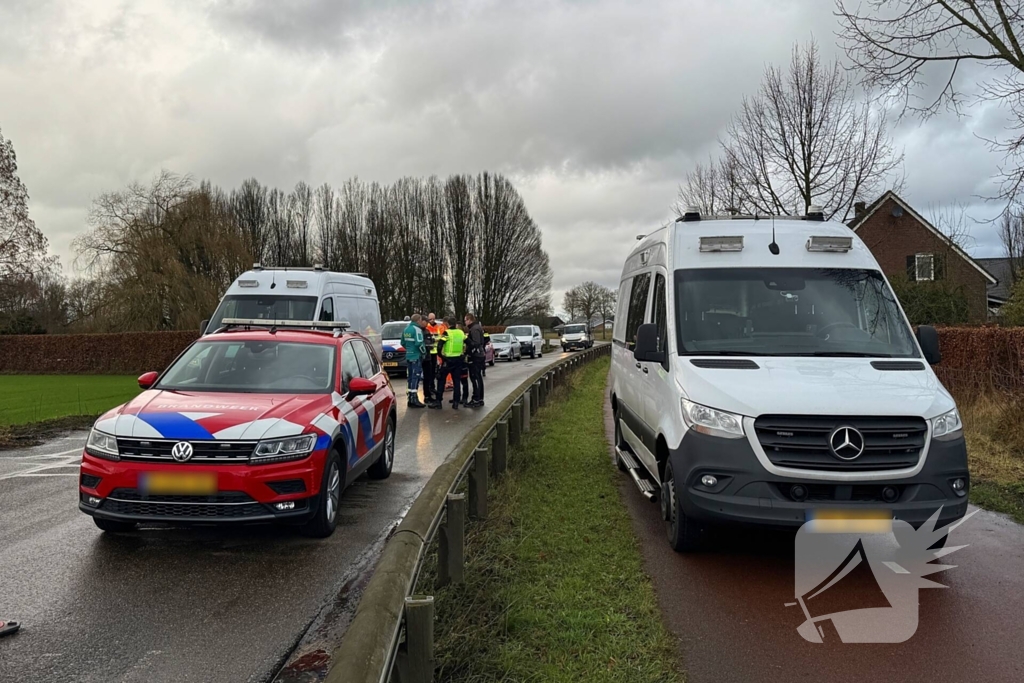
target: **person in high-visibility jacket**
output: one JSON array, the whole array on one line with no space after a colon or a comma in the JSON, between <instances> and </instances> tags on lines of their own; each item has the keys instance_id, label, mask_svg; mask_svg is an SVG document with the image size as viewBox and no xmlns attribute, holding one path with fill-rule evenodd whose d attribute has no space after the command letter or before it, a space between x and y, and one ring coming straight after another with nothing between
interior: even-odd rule
<instances>
[{"instance_id":1,"label":"person in high-visibility jacket","mask_svg":"<svg viewBox=\"0 0 1024 683\"><path fill-rule=\"evenodd\" d=\"M453 408L458 410L461 397L460 375L464 362L466 334L457 328L454 317L448 321L448 328L438 338L438 347L442 362L434 399L427 407L434 409L441 409L442 407L445 383L450 375L453 379Z\"/></svg>"},{"instance_id":2,"label":"person in high-visibility jacket","mask_svg":"<svg viewBox=\"0 0 1024 683\"><path fill-rule=\"evenodd\" d=\"M425 345L428 351L424 355L422 361L424 401L429 404L433 401L438 367L438 339L446 328L443 322L436 319L435 314L431 312L427 316L427 321L425 339Z\"/></svg>"}]
</instances>

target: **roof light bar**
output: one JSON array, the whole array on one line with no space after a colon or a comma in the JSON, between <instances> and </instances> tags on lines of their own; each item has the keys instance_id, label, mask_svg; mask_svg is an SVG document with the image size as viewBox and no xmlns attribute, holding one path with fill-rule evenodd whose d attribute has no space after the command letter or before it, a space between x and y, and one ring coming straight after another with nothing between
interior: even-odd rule
<instances>
[{"instance_id":1,"label":"roof light bar","mask_svg":"<svg viewBox=\"0 0 1024 683\"><path fill-rule=\"evenodd\" d=\"M806 243L806 249L810 252L847 252L851 250L853 245L853 241L852 237L842 236L811 236Z\"/></svg>"},{"instance_id":2,"label":"roof light bar","mask_svg":"<svg viewBox=\"0 0 1024 683\"><path fill-rule=\"evenodd\" d=\"M253 319L245 318L223 318L220 323L224 326L247 326L304 329L346 329L352 327L349 321L328 321L294 320Z\"/></svg>"},{"instance_id":3,"label":"roof light bar","mask_svg":"<svg viewBox=\"0 0 1024 683\"><path fill-rule=\"evenodd\" d=\"M258 280L239 280L238 283L239 287L247 288L256 287L260 286Z\"/></svg>"},{"instance_id":4,"label":"roof light bar","mask_svg":"<svg viewBox=\"0 0 1024 683\"><path fill-rule=\"evenodd\" d=\"M699 252L738 252L743 250L744 243L743 236L703 236L699 238L700 242Z\"/></svg>"},{"instance_id":5,"label":"roof light bar","mask_svg":"<svg viewBox=\"0 0 1024 683\"><path fill-rule=\"evenodd\" d=\"M286 283L287 288L304 289L308 288L308 283L303 280L287 280Z\"/></svg>"}]
</instances>

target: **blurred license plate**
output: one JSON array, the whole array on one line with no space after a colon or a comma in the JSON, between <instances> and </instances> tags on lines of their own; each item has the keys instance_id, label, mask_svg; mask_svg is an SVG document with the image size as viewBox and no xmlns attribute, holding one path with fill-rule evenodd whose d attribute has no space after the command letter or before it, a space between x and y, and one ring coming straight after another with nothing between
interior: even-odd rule
<instances>
[{"instance_id":1,"label":"blurred license plate","mask_svg":"<svg viewBox=\"0 0 1024 683\"><path fill-rule=\"evenodd\" d=\"M182 473L160 472L148 472L139 475L139 489L144 494L193 495L209 495L217 492L217 479L214 473Z\"/></svg>"},{"instance_id":2,"label":"blurred license plate","mask_svg":"<svg viewBox=\"0 0 1024 683\"><path fill-rule=\"evenodd\" d=\"M399 362L395 362L391 361L393 362L384 362L383 365L385 367L399 367Z\"/></svg>"},{"instance_id":3,"label":"blurred license plate","mask_svg":"<svg viewBox=\"0 0 1024 683\"><path fill-rule=\"evenodd\" d=\"M807 510L808 529L813 532L828 533L886 533L891 531L893 516L891 510L832 509L819 510Z\"/></svg>"}]
</instances>

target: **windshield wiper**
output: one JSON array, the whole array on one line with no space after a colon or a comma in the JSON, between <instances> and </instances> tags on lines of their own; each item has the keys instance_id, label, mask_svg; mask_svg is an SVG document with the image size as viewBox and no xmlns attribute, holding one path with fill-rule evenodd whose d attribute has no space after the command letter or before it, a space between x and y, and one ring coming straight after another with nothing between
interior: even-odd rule
<instances>
[{"instance_id":1,"label":"windshield wiper","mask_svg":"<svg viewBox=\"0 0 1024 683\"><path fill-rule=\"evenodd\" d=\"M721 350L717 351L702 351L688 352L681 355L690 356L762 356L775 355L761 352L751 351L727 350Z\"/></svg>"},{"instance_id":2,"label":"windshield wiper","mask_svg":"<svg viewBox=\"0 0 1024 683\"><path fill-rule=\"evenodd\" d=\"M892 354L869 353L846 351L818 351L806 353L797 353L791 355L806 357L839 357L862 358L891 358Z\"/></svg>"}]
</instances>

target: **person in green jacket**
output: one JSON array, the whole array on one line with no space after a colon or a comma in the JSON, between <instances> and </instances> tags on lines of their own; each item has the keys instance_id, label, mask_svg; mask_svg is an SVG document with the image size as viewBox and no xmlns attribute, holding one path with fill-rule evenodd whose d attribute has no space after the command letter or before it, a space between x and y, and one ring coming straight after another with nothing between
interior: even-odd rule
<instances>
[{"instance_id":1,"label":"person in green jacket","mask_svg":"<svg viewBox=\"0 0 1024 683\"><path fill-rule=\"evenodd\" d=\"M403 332L401 342L406 352L408 392L408 408L422 408L427 405L420 400L418 393L423 371L422 362L425 349L423 329L427 325L418 313L411 316L410 322Z\"/></svg>"}]
</instances>

